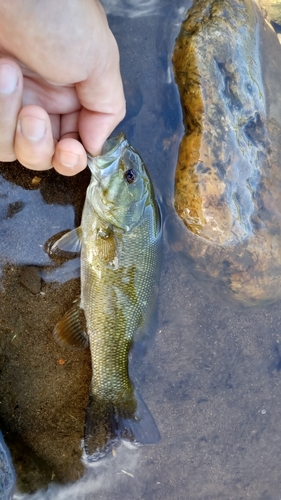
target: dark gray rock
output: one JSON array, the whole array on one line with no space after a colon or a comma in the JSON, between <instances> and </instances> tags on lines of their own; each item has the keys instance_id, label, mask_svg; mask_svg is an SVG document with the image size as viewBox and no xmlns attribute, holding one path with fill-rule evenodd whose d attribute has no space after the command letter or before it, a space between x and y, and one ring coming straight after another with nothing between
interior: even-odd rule
<instances>
[{"instance_id":1,"label":"dark gray rock","mask_svg":"<svg viewBox=\"0 0 281 500\"><path fill-rule=\"evenodd\" d=\"M1 431L0 432L0 500L10 500L15 484L16 477L12 463L9 451L4 441Z\"/></svg>"}]
</instances>

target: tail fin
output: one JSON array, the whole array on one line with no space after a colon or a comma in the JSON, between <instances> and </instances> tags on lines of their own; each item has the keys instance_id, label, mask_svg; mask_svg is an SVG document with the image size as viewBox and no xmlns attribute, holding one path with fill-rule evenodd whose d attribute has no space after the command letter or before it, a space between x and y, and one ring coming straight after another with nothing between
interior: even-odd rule
<instances>
[{"instance_id":1,"label":"tail fin","mask_svg":"<svg viewBox=\"0 0 281 500\"><path fill-rule=\"evenodd\" d=\"M86 419L84 433L84 448L88 462L94 462L102 458L106 455L123 440L129 441L135 444L145 445L158 443L161 439L159 431L155 422L146 405L140 395L135 392L135 398L134 405L137 409L132 413L126 408L118 407L109 402L99 401L90 395L89 402L86 413Z\"/></svg>"}]
</instances>

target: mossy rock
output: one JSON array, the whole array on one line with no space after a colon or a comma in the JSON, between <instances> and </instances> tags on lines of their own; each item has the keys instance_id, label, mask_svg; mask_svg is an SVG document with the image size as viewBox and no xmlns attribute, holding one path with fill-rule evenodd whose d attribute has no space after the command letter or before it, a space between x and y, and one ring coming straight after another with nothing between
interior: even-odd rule
<instances>
[{"instance_id":1,"label":"mossy rock","mask_svg":"<svg viewBox=\"0 0 281 500\"><path fill-rule=\"evenodd\" d=\"M250 0L197 0L187 14L176 42L173 58L175 77L180 92L185 130L180 147L175 179L175 209L182 222L178 221L179 230L177 236L178 246L193 259L197 267L212 276L217 277L231 289L237 299L246 304L255 304L261 301L273 302L281 297L281 140L281 49L276 35L264 20L257 6Z\"/></svg>"}]
</instances>

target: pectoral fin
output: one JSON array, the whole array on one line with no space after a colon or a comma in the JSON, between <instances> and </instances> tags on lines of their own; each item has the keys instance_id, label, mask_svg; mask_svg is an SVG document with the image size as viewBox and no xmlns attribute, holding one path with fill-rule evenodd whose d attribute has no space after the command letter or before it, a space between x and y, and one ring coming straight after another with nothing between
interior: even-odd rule
<instances>
[{"instance_id":1,"label":"pectoral fin","mask_svg":"<svg viewBox=\"0 0 281 500\"><path fill-rule=\"evenodd\" d=\"M80 253L81 248L81 244L82 232L81 226L79 226L79 227L65 234L54 243L51 248L51 253L53 253L57 250L61 250L66 252L79 253Z\"/></svg>"},{"instance_id":2,"label":"pectoral fin","mask_svg":"<svg viewBox=\"0 0 281 500\"><path fill-rule=\"evenodd\" d=\"M56 325L53 333L56 341L63 347L67 347L75 350L79 350L87 348L89 343L88 336L86 332L86 320L84 310L76 303L63 317Z\"/></svg>"},{"instance_id":3,"label":"pectoral fin","mask_svg":"<svg viewBox=\"0 0 281 500\"><path fill-rule=\"evenodd\" d=\"M101 228L98 229L95 242L96 247L96 251L99 257L104 263L110 267L115 267L117 263L116 261L117 257L117 245L115 237L113 230L109 226L105 229Z\"/></svg>"}]
</instances>

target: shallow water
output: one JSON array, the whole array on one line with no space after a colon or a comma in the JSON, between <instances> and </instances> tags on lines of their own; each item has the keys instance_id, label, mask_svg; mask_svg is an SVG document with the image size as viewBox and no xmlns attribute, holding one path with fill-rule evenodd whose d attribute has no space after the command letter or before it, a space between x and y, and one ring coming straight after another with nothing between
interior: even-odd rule
<instances>
[{"instance_id":1,"label":"shallow water","mask_svg":"<svg viewBox=\"0 0 281 500\"><path fill-rule=\"evenodd\" d=\"M235 500L247 498L255 500L279 500L281 496L281 396L281 319L280 302L269 306L242 309L225 298L225 292L209 280L194 277L189 262L166 245L160 287L158 333L142 358L135 352L131 364L132 375L158 425L163 440L156 446L135 448L122 445L116 452L116 456L107 458L85 471L80 460L84 418L90 378L90 353L66 351L55 344L52 337L52 327L79 293L78 279L62 282L75 274L76 263L53 263L44 250L45 242L56 233L74 227L79 221L86 186L89 178L87 171L72 179L66 179L52 172L35 175L16 165L2 165L0 181L1 266L0 379L1 391L0 420L5 439L10 449L18 477L18 491L13 498L20 500L85 500L139 500L144 499ZM105 3L111 26L119 43L128 107L127 119L118 128L126 133L130 142L140 152L152 175L157 190L163 201L171 200L177 152L183 129L178 95L173 79L170 57L183 13L192 2L157 0L144 2L141 9L137 0L107 1Z\"/></svg>"}]
</instances>

